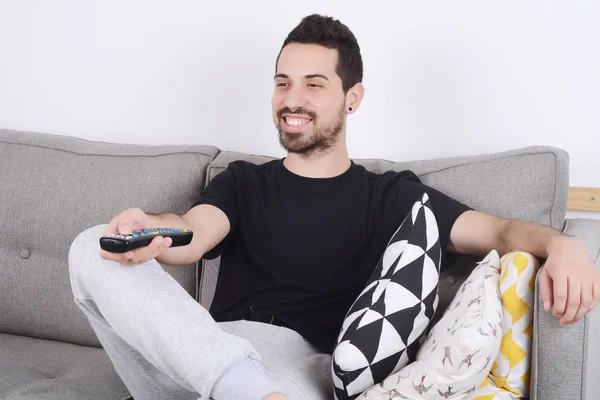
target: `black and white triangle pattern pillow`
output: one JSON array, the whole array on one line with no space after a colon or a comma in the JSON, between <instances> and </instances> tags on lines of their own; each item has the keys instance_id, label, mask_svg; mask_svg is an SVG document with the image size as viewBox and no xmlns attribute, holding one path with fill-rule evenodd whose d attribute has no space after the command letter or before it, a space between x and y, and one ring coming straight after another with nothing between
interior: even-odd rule
<instances>
[{"instance_id":1,"label":"black and white triangle pattern pillow","mask_svg":"<svg viewBox=\"0 0 600 400\"><path fill-rule=\"evenodd\" d=\"M340 400L352 400L368 389L415 360L420 343L435 313L439 300L438 289L441 255L438 226L428 196L425 192L415 204L391 239L366 286L346 315L332 358L332 370L335 399Z\"/></svg>"}]
</instances>

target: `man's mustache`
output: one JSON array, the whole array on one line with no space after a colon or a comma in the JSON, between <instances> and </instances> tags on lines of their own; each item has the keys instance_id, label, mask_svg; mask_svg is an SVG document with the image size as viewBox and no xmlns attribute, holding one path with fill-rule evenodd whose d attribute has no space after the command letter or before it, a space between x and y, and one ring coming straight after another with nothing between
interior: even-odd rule
<instances>
[{"instance_id":1,"label":"man's mustache","mask_svg":"<svg viewBox=\"0 0 600 400\"><path fill-rule=\"evenodd\" d=\"M316 113L313 112L309 110L307 110L301 107L296 108L293 110L287 107L282 108L284 109L279 110L277 114L278 120L282 119L283 114L290 114L305 115L309 117L314 120L316 119Z\"/></svg>"}]
</instances>

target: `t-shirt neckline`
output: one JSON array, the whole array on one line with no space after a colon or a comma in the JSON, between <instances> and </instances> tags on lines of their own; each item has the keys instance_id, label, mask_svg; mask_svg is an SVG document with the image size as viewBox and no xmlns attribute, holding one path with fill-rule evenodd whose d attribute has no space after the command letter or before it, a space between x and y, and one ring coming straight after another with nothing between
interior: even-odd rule
<instances>
[{"instance_id":1,"label":"t-shirt neckline","mask_svg":"<svg viewBox=\"0 0 600 400\"><path fill-rule=\"evenodd\" d=\"M293 184L304 188L317 190L330 189L337 189L345 186L351 182L351 181L357 166L351 159L351 164L349 168L341 174L333 177L325 178L316 178L300 176L287 169L284 164L285 157L278 160L277 164L280 174Z\"/></svg>"}]
</instances>

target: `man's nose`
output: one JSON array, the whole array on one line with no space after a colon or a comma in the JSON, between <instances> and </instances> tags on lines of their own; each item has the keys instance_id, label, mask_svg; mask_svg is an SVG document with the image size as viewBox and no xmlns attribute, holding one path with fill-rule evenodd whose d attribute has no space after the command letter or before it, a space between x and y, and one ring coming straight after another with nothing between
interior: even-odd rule
<instances>
[{"instance_id":1,"label":"man's nose","mask_svg":"<svg viewBox=\"0 0 600 400\"><path fill-rule=\"evenodd\" d=\"M294 87L290 87L286 94L284 101L286 107L292 110L300 107L304 107L306 102L304 91L301 87L296 86Z\"/></svg>"}]
</instances>

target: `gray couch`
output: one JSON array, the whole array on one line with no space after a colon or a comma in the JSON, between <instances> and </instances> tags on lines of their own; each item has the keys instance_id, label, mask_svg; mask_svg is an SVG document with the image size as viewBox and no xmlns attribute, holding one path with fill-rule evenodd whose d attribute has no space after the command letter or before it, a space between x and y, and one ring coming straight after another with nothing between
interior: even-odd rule
<instances>
[{"instance_id":1,"label":"gray couch","mask_svg":"<svg viewBox=\"0 0 600 400\"><path fill-rule=\"evenodd\" d=\"M68 275L67 257L71 243L78 233L94 225L107 223L119 212L131 207L139 207L150 213L185 213L207 182L226 167L230 161L240 159L261 163L271 158L223 151L211 146L189 145L171 145L153 146L96 142L65 136L6 130L0 130L0 226L2 230L0 237L0 399L120 400L128 397L128 392L114 371L87 320L73 302ZM423 161L395 162L380 160L354 160L374 171L413 169L424 182L479 210L507 218L519 218L551 226L582 238L599 267L600 221L577 219L565 221L568 180L568 155L564 150L548 147L529 147L495 154ZM531 382L533 399L553 400L600 399L600 343L596 336L600 331L600 315L595 310L579 323L568 327L560 327L556 318L545 312L537 300L535 308L534 337ZM180 267L163 266L196 299L207 307L211 302L218 271L218 260ZM440 315L477 260L471 257L462 257L441 279ZM138 171L137 178L130 175L132 170Z\"/></svg>"}]
</instances>

